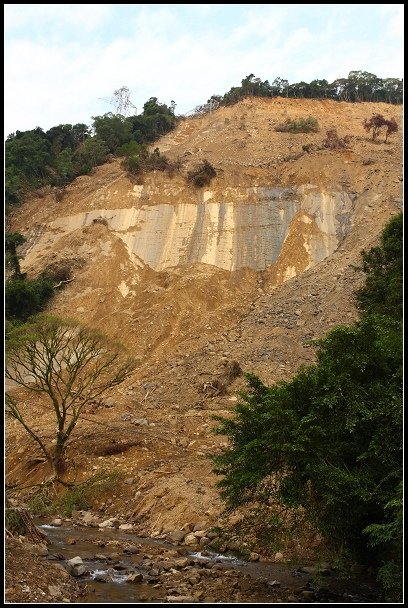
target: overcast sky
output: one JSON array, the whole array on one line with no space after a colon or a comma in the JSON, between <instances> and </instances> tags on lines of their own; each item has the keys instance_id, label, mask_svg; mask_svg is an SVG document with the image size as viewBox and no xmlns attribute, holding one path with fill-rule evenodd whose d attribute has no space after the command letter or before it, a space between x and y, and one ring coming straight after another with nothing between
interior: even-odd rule
<instances>
[{"instance_id":1,"label":"overcast sky","mask_svg":"<svg viewBox=\"0 0 408 608\"><path fill-rule=\"evenodd\" d=\"M93 117L115 109L107 100L112 99L114 91L123 86L130 88L132 101L140 114L149 97L157 97L160 103L176 102L176 114L185 114L214 94L224 94L249 74L271 82L279 76L293 82L325 78L330 82L339 77L347 77L350 70L364 70L382 77L403 78L403 4L312 4L308 5L242 4L176 4L172 5L86 4L5 4L5 134L41 127L45 130L62 123L91 125Z\"/></svg>"}]
</instances>

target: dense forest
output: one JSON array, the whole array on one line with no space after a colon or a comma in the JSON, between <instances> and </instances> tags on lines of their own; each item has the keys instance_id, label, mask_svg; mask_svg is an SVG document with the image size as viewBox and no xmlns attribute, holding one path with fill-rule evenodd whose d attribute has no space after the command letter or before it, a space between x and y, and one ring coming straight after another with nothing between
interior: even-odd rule
<instances>
[{"instance_id":1,"label":"dense forest","mask_svg":"<svg viewBox=\"0 0 408 608\"><path fill-rule=\"evenodd\" d=\"M129 167L138 167L140 154L146 156L146 147L174 128L179 120L185 116L175 116L175 102L168 106L153 96L145 103L141 114L126 117L119 113L110 112L93 118L92 127L85 124L61 124L46 131L39 127L28 131L17 131L8 136L5 143L5 188L6 212L14 205L19 203L32 191L45 186L56 188L56 193L78 176L88 174L92 168L105 162L110 154L126 157ZM240 86L233 87L223 95L214 95L204 104L197 106L191 114L200 115L222 106L231 105L248 96L267 97L283 96L293 98L328 99L352 102L383 102L400 105L403 98L403 81L396 78L379 78L375 75L364 71L351 71L347 78L340 78L331 83L324 79L291 84L285 79L278 77L271 84L251 74L242 79ZM159 159L153 157L151 165L155 168Z\"/></svg>"},{"instance_id":2,"label":"dense forest","mask_svg":"<svg viewBox=\"0 0 408 608\"><path fill-rule=\"evenodd\" d=\"M268 80L264 81L252 74L245 77L241 82L241 86L233 87L223 95L214 95L204 104L195 108L194 113L203 113L224 105L231 105L248 96L267 97L275 97L279 96L291 98L324 99L330 99L338 101L355 102L383 102L393 104L401 104L403 100L403 80L395 78L380 78L373 74L363 71L351 71L347 78L339 78L331 83L324 79L316 79L308 83L303 81L291 84L286 79L278 77L270 84Z\"/></svg>"},{"instance_id":3,"label":"dense forest","mask_svg":"<svg viewBox=\"0 0 408 608\"><path fill-rule=\"evenodd\" d=\"M17 131L7 137L5 144L5 186L6 210L22 201L29 192L47 185L60 189L80 175L88 174L92 168L105 162L110 154L126 156L129 152L121 147L132 142L137 149L155 141L174 127L177 121L173 108L158 102L157 98L152 97L144 104L143 111L140 115L126 117L120 114L107 113L103 116L93 117L92 127L82 124L63 124L53 127L45 132L40 127L27 131Z\"/></svg>"}]
</instances>

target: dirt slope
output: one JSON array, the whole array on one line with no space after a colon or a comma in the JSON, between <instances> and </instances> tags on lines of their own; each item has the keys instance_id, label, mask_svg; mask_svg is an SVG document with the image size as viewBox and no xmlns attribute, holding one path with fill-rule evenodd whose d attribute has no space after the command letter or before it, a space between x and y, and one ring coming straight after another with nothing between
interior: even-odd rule
<instances>
[{"instance_id":1,"label":"dirt slope","mask_svg":"<svg viewBox=\"0 0 408 608\"><path fill-rule=\"evenodd\" d=\"M146 176L141 189L126 177L117 159L70 184L64 199L57 203L53 192L44 192L15 211L8 227L29 237L21 267L32 277L48 267L66 271L72 279L50 304L51 312L89 323L125 343L142 362L134 377L107 397L78 427L67 452L73 478L82 479L101 468L118 469L131 483L120 483L112 496L103 496L93 509L132 522L144 533L160 534L199 522L208 527L217 523L222 508L206 453L213 453L224 439L212 434L213 413L228 413L236 401L236 391L243 386L242 377L232 381L225 395L214 395L214 381L224 378L230 362L237 361L244 372L252 371L269 383L290 377L302 363L313 361L314 354L305 341L324 335L332 326L357 319L351 296L363 277L351 267L359 262L359 252L376 244L386 221L402 207L402 108L385 104L351 104L328 101L281 99L249 99L200 118L188 118L155 145L171 159L183 159L182 173L171 178L158 172ZM205 158L215 166L218 175L210 185L213 199L219 201L228 192L231 206L235 196L265 188L291 188L304 201L309 191L322 202L322 213L333 209L329 194L334 192L353 200L342 233L333 223L336 242L327 255L312 259L309 255L319 220L325 235L324 220L315 209L305 214L302 202L292 218L276 262L259 268L240 268L232 272L214 263L183 263L155 270L129 250L129 237L110 226L109 219L117 209L152 208L156 205L205 204L203 193L186 184L185 173ZM39 481L44 471L34 462L35 449L14 421L7 423L7 482L13 484L28 478ZM387 143L371 141L361 122L376 112L395 117L400 129ZM275 132L275 125L288 119L312 115L320 122L319 134L294 134ZM335 126L340 137L351 135L349 147L343 150L319 149L307 154L301 147L309 143L320 147L327 129ZM41 400L25 395L32 418L52 436L53 425ZM98 456L98 450L114 442L135 442L118 455ZM69 217L91 217L95 209L104 221L86 221L76 228Z\"/></svg>"}]
</instances>

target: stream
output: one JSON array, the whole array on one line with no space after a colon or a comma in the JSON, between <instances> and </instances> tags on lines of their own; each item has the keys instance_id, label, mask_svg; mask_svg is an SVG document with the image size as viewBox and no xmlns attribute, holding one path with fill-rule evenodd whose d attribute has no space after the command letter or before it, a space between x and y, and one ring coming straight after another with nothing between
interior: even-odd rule
<instances>
[{"instance_id":1,"label":"stream","mask_svg":"<svg viewBox=\"0 0 408 608\"><path fill-rule=\"evenodd\" d=\"M215 580L225 591L224 578L227 585L231 577L238 574L241 587L245 577L249 591L264 589L254 601L268 603L276 601L271 593L272 587L275 594L278 587L299 594L299 590L313 590L311 576L298 567L268 562L250 562L242 560L233 555L223 555L210 551L199 552L158 539L141 537L112 528L96 528L71 525L51 526L43 520L36 520L36 525L47 535L49 552L48 559L65 565L67 560L81 556L86 572L76 579L85 589L85 594L81 599L81 603L152 603L169 601L168 596L185 595L178 590L177 585L182 589L186 579L198 573L198 581L207 586ZM303 591L302 602L372 603L379 602L373 582L362 579L344 582L332 575L325 578L323 586L311 598L311 592ZM189 568L181 568L176 562L187 558ZM141 579L130 583L128 577L132 574ZM202 599L192 601L206 603L207 598L205 592ZM214 602L219 601L215 595Z\"/></svg>"}]
</instances>

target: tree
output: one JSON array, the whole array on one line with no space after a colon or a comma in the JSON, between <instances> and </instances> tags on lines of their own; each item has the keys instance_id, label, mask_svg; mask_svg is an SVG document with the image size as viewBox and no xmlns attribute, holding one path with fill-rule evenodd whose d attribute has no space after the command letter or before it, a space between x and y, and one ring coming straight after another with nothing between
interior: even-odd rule
<instances>
[{"instance_id":1,"label":"tree","mask_svg":"<svg viewBox=\"0 0 408 608\"><path fill-rule=\"evenodd\" d=\"M367 275L363 286L354 293L358 308L366 314L373 313L390 316L396 319L402 319L403 265L403 215L401 211L391 219L382 232L379 245L361 253L363 263L360 269Z\"/></svg>"},{"instance_id":2,"label":"tree","mask_svg":"<svg viewBox=\"0 0 408 608\"><path fill-rule=\"evenodd\" d=\"M17 131L16 134L8 137L5 144L6 167L12 167L22 175L24 181L35 186L41 185L47 176L47 166L50 162L51 158L51 146L45 134L41 128L37 127L36 129L23 132Z\"/></svg>"},{"instance_id":3,"label":"tree","mask_svg":"<svg viewBox=\"0 0 408 608\"><path fill-rule=\"evenodd\" d=\"M85 140L78 148L75 152L72 158L74 164L76 176L89 173L95 166L102 164L106 160L108 149L104 141L99 139L98 137L92 137Z\"/></svg>"},{"instance_id":4,"label":"tree","mask_svg":"<svg viewBox=\"0 0 408 608\"><path fill-rule=\"evenodd\" d=\"M30 280L22 276L9 278L6 282L5 289L5 315L7 320L14 322L24 322L31 316L43 310L46 303L54 294L54 286L51 279L41 278Z\"/></svg>"},{"instance_id":5,"label":"tree","mask_svg":"<svg viewBox=\"0 0 408 608\"><path fill-rule=\"evenodd\" d=\"M403 378L402 339L402 291L402 213L389 222L383 232L380 246L363 255L366 286L358 294L362 312L360 321L351 327L340 326L333 329L323 339L313 342L317 347L317 363L300 369L292 380L267 387L255 375L247 374L248 389L243 392L232 418L215 417L219 424L215 431L228 437L230 444L212 457L215 473L223 476L218 485L228 508L232 510L242 505L263 507L263 525L267 525L267 514L276 516L276 507L299 510L337 552L348 550L357 560L367 560L379 567L379 579L387 596L399 600L402 587L402 533L403 415L402 388ZM386 284L393 293L383 306L382 300Z\"/></svg>"},{"instance_id":6,"label":"tree","mask_svg":"<svg viewBox=\"0 0 408 608\"><path fill-rule=\"evenodd\" d=\"M390 120L385 119L383 115L379 114L374 114L370 120L364 119L363 125L366 131L369 132L372 130L372 136L373 142L377 138L379 134L382 127L385 126L386 128L385 139L385 143L387 142L388 136L398 131L398 126L394 118Z\"/></svg>"},{"instance_id":7,"label":"tree","mask_svg":"<svg viewBox=\"0 0 408 608\"><path fill-rule=\"evenodd\" d=\"M135 365L120 345L112 343L103 335L87 327L54 317L41 314L31 318L28 323L12 330L7 341L6 360L6 377L30 392L45 395L51 416L55 417L56 427L56 442L52 449L47 444L45 437L31 425L26 416L24 399L19 404L10 392L6 394L6 413L20 423L39 447L57 479L63 474L65 466L65 454L67 442L74 430L86 405L104 393L109 389L122 383L134 369Z\"/></svg>"},{"instance_id":8,"label":"tree","mask_svg":"<svg viewBox=\"0 0 408 608\"><path fill-rule=\"evenodd\" d=\"M125 117L120 114L108 113L102 116L93 117L93 126L95 131L96 137L104 142L108 148L109 152L116 153L116 150L122 145L129 142L132 138L132 133L131 124L127 121Z\"/></svg>"},{"instance_id":9,"label":"tree","mask_svg":"<svg viewBox=\"0 0 408 608\"><path fill-rule=\"evenodd\" d=\"M21 278L21 273L19 261L19 257L17 253L17 247L21 245L26 242L26 238L19 233L15 232L14 233L6 232L5 239L6 265L12 268L14 274L14 278Z\"/></svg>"}]
</instances>

